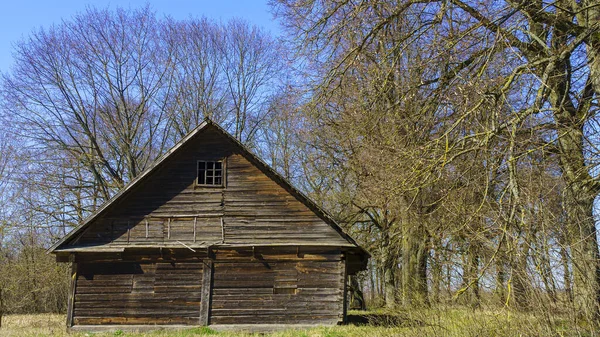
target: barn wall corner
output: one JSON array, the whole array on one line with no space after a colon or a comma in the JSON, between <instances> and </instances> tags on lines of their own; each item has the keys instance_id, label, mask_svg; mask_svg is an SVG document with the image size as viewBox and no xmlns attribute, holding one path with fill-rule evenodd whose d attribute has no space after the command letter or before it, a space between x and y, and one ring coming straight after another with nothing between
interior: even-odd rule
<instances>
[{"instance_id":1,"label":"barn wall corner","mask_svg":"<svg viewBox=\"0 0 600 337\"><path fill-rule=\"evenodd\" d=\"M74 308L76 285L77 287L77 271L78 267L77 262L74 255L70 255L69 260L71 261L70 286L68 295L67 312L67 319L66 323L67 329L71 328L73 325Z\"/></svg>"}]
</instances>

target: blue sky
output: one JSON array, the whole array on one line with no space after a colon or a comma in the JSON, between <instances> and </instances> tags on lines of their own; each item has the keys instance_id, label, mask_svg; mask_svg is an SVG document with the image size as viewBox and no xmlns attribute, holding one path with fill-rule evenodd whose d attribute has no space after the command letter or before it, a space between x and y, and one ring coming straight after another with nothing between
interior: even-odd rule
<instances>
[{"instance_id":1,"label":"blue sky","mask_svg":"<svg viewBox=\"0 0 600 337\"><path fill-rule=\"evenodd\" d=\"M279 25L274 20L267 4L267 0L157 0L149 1L145 0L117 1L95 0L13 0L3 2L0 14L0 72L7 72L12 64L12 45L22 38L28 36L31 31L40 27L47 27L53 24L58 24L63 20L67 20L77 13L82 11L88 6L94 6L100 8L130 7L135 8L143 6L148 3L157 14L157 16L168 15L176 19L205 16L213 19L226 21L233 17L239 17L264 28L275 35L280 33Z\"/></svg>"}]
</instances>

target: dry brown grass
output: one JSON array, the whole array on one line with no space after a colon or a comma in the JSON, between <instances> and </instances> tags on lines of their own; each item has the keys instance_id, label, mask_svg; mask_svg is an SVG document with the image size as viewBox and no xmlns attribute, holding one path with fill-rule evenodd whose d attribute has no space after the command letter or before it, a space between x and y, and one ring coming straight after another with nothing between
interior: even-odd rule
<instances>
[{"instance_id":1,"label":"dry brown grass","mask_svg":"<svg viewBox=\"0 0 600 337\"><path fill-rule=\"evenodd\" d=\"M472 310L461 308L442 310L418 310L390 312L370 312L371 324L324 327L302 330L286 330L265 334L272 337L348 337L425 336L592 336L595 335L569 324L567 320L556 317L551 321L526 313L517 313L505 310ZM195 328L175 331L171 330L161 330L142 333L138 332L116 331L93 334L87 333L67 333L64 315L48 314L38 314L36 315L10 315L5 317L0 332L1 337L26 336L64 336L75 337L92 336L171 337L206 336L238 337L255 336L260 335L241 332L217 332L207 328ZM394 319L389 319L393 315L398 316ZM378 315L384 318L377 320Z\"/></svg>"},{"instance_id":2,"label":"dry brown grass","mask_svg":"<svg viewBox=\"0 0 600 337\"><path fill-rule=\"evenodd\" d=\"M21 336L68 336L65 326L65 315L49 314L37 314L35 315L12 315L4 316L2 322L2 327L0 330L0 336L6 337Z\"/></svg>"}]
</instances>

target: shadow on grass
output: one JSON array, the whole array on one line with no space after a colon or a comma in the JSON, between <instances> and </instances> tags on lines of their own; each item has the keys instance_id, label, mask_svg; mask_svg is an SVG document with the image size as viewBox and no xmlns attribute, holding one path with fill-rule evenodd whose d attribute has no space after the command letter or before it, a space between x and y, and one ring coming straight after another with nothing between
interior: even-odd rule
<instances>
[{"instance_id":1,"label":"shadow on grass","mask_svg":"<svg viewBox=\"0 0 600 337\"><path fill-rule=\"evenodd\" d=\"M347 315L347 325L366 325L370 326L393 327L421 327L427 325L423 322L400 314L372 313L366 313L362 314L351 314Z\"/></svg>"}]
</instances>

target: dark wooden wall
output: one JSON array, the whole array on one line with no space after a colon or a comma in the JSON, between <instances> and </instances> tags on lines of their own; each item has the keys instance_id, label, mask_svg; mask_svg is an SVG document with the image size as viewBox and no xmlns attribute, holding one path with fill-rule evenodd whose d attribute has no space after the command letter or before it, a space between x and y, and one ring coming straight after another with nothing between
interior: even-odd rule
<instances>
[{"instance_id":1,"label":"dark wooden wall","mask_svg":"<svg viewBox=\"0 0 600 337\"><path fill-rule=\"evenodd\" d=\"M83 233L78 244L132 245L137 244L162 244L170 242L202 243L256 244L297 243L329 244L333 246L348 245L347 241L333 228L281 186L250 162L231 141L214 128L207 128L190 141L141 184L116 203L112 204L103 215L95 220ZM201 187L195 185L197 160L212 160L225 159L226 187Z\"/></svg>"},{"instance_id":2,"label":"dark wooden wall","mask_svg":"<svg viewBox=\"0 0 600 337\"><path fill-rule=\"evenodd\" d=\"M340 253L333 251L319 254L283 255L274 249L249 259L250 251L219 251L214 267L212 304L210 320L210 324L335 324L342 321L344 315L343 300L345 269Z\"/></svg>"},{"instance_id":3,"label":"dark wooden wall","mask_svg":"<svg viewBox=\"0 0 600 337\"><path fill-rule=\"evenodd\" d=\"M199 325L199 311L201 300L202 262L118 262L108 263L80 262L77 268L77 277L73 308L73 324L78 325L117 324L180 324Z\"/></svg>"},{"instance_id":4,"label":"dark wooden wall","mask_svg":"<svg viewBox=\"0 0 600 337\"><path fill-rule=\"evenodd\" d=\"M113 324L295 324L334 324L343 320L345 284L347 264L340 247L354 246L303 202L299 196L267 171L263 172L259 163L214 127L208 127L189 141L158 168L116 202L111 204L77 236L62 247L82 245L88 250L109 248L123 253L77 253L68 322L77 325ZM225 162L225 184L221 187L195 186L197 160L221 160ZM190 253L190 246L199 249L198 253ZM213 246L211 254L205 250ZM278 245L269 248L264 245Z\"/></svg>"},{"instance_id":5,"label":"dark wooden wall","mask_svg":"<svg viewBox=\"0 0 600 337\"><path fill-rule=\"evenodd\" d=\"M128 255L127 261L119 260L118 255L106 255L98 254L77 257L74 295L71 309L74 316L69 320L75 325L153 324L184 324L188 325L221 324L335 324L344 319L344 294L345 262L339 250L322 248L307 252L289 247L285 248L241 249L220 249L214 252L210 260L205 256L181 256L175 254L160 257L155 254ZM205 318L201 319L204 306Z\"/></svg>"}]
</instances>

